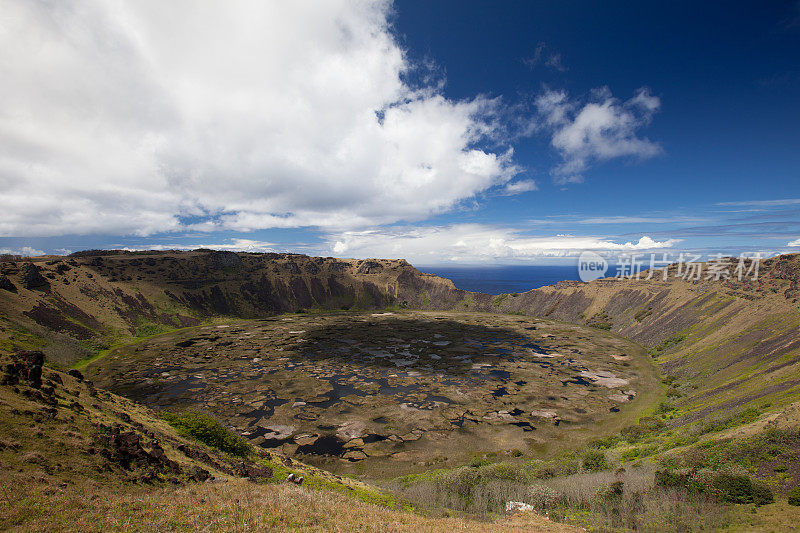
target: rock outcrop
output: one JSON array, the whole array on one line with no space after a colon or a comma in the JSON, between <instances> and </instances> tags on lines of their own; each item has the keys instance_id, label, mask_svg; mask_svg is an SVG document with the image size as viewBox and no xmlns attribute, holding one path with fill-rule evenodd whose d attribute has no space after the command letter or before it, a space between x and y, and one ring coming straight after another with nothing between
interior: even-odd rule
<instances>
[{"instance_id":1,"label":"rock outcrop","mask_svg":"<svg viewBox=\"0 0 800 533\"><path fill-rule=\"evenodd\" d=\"M14 354L11 362L6 364L5 370L2 380L2 384L9 385L15 385L18 383L23 382L33 388L38 389L42 387L42 372L45 356L41 351L19 351Z\"/></svg>"},{"instance_id":2,"label":"rock outcrop","mask_svg":"<svg viewBox=\"0 0 800 533\"><path fill-rule=\"evenodd\" d=\"M21 278L24 287L30 290L47 287L49 284L48 280L42 275L39 267L32 263L27 263L23 266Z\"/></svg>"}]
</instances>

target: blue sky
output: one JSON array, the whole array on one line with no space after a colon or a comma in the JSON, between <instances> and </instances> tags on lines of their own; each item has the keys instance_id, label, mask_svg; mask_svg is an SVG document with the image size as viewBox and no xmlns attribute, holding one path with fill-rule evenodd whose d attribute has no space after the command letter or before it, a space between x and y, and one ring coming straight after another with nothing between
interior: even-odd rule
<instances>
[{"instance_id":1,"label":"blue sky","mask_svg":"<svg viewBox=\"0 0 800 533\"><path fill-rule=\"evenodd\" d=\"M166 11L153 1L120 6L104 1L65 2L49 6L6 0L0 27L0 177L0 248L8 252L49 253L90 248L190 248L200 246L259 251L275 250L347 257L405 257L417 264L504 264L564 262L586 249L612 254L623 252L772 253L800 251L800 3L796 2L458 2L452 1L338 2L286 5L244 1L194 10L190 2L174 2Z\"/></svg>"}]
</instances>

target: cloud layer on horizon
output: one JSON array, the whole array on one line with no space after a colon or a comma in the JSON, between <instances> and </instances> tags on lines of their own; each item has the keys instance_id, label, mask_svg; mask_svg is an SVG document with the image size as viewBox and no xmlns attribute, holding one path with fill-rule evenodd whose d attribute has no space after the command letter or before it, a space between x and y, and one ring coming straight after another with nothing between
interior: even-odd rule
<instances>
[{"instance_id":1,"label":"cloud layer on horizon","mask_svg":"<svg viewBox=\"0 0 800 533\"><path fill-rule=\"evenodd\" d=\"M586 250L601 252L629 252L661 250L671 248L681 240L667 239L657 242L645 234L635 241L618 243L606 238L590 236L559 235L551 236L529 236L517 229L479 224L455 224L450 226L427 227L395 227L376 230L351 231L329 236L330 251L336 256L402 258L421 264L429 264L449 261L465 263L476 262L504 262L546 257L573 257Z\"/></svg>"}]
</instances>

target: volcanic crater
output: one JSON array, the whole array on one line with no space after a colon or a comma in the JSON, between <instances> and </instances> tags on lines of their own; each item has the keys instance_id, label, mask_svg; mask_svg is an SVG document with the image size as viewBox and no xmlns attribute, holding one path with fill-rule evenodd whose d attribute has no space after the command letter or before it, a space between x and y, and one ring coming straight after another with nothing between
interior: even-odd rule
<instances>
[{"instance_id":1,"label":"volcanic crater","mask_svg":"<svg viewBox=\"0 0 800 533\"><path fill-rule=\"evenodd\" d=\"M462 462L476 453L513 453L517 450L540 452L621 426L645 403L646 392L657 389L651 364L639 345L598 329L521 316L449 312L395 311L391 312L299 313L258 320L234 320L176 331L113 350L86 370L97 384L155 408L171 411L192 408L207 411L258 446L279 450L332 471L365 471L383 474Z\"/></svg>"}]
</instances>

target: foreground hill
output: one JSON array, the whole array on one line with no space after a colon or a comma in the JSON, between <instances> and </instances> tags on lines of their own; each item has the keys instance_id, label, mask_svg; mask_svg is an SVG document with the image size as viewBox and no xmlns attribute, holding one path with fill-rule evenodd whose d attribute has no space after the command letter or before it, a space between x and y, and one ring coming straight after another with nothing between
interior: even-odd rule
<instances>
[{"instance_id":1,"label":"foreground hill","mask_svg":"<svg viewBox=\"0 0 800 533\"><path fill-rule=\"evenodd\" d=\"M91 385L77 373L66 374L44 366L40 352L23 352L11 357L2 357L0 383L0 528L4 530L139 531L194 530L222 531L283 530L354 531L448 531L454 529L469 531L502 531L565 532L574 530L530 513L489 522L464 519L432 519L415 514L373 488L297 462L290 458L252 448L240 454L225 453L182 435L147 408ZM303 476L300 486L286 478Z\"/></svg>"}]
</instances>

